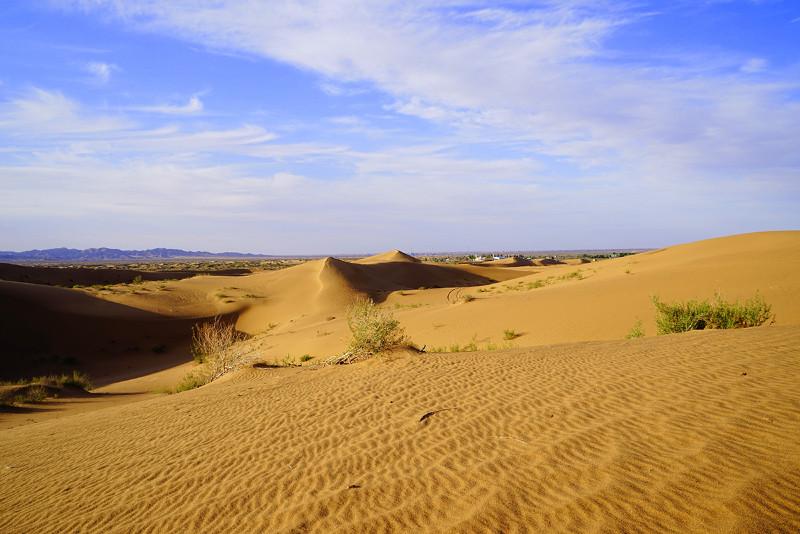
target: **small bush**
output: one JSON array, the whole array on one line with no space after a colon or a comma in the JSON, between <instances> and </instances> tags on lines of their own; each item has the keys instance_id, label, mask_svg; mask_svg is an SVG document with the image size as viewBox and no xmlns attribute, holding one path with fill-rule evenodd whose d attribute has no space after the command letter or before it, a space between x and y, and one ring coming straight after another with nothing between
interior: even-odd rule
<instances>
[{"instance_id":1,"label":"small bush","mask_svg":"<svg viewBox=\"0 0 800 534\"><path fill-rule=\"evenodd\" d=\"M309 354L305 354L300 357L300 362L302 362L304 363L309 361L313 359L314 357Z\"/></svg>"},{"instance_id":2,"label":"small bush","mask_svg":"<svg viewBox=\"0 0 800 534\"><path fill-rule=\"evenodd\" d=\"M175 389L175 393L186 391L200 387L210 382L207 376L201 373L193 372L184 376Z\"/></svg>"},{"instance_id":3,"label":"small bush","mask_svg":"<svg viewBox=\"0 0 800 534\"><path fill-rule=\"evenodd\" d=\"M626 339L630 339L644 337L645 333L644 332L642 321L639 319L637 319L633 326L627 335L626 334Z\"/></svg>"},{"instance_id":4,"label":"small bush","mask_svg":"<svg viewBox=\"0 0 800 534\"><path fill-rule=\"evenodd\" d=\"M408 341L403 329L390 312L379 310L370 298L359 298L349 307L347 315L347 322L352 335L352 339L348 348L349 352L360 355L371 355L380 353L407 345Z\"/></svg>"},{"instance_id":5,"label":"small bush","mask_svg":"<svg viewBox=\"0 0 800 534\"><path fill-rule=\"evenodd\" d=\"M234 324L223 320L218 316L210 321L197 324L193 327L192 346L192 353L196 362L203 364L204 368L187 375L179 385L177 391L192 389L211 382L240 366L245 358L246 353L239 342L246 339L246 335L235 330Z\"/></svg>"},{"instance_id":6,"label":"small bush","mask_svg":"<svg viewBox=\"0 0 800 534\"><path fill-rule=\"evenodd\" d=\"M508 329L504 330L504 340L510 341L515 339L521 336L522 334L512 329Z\"/></svg>"},{"instance_id":7,"label":"small bush","mask_svg":"<svg viewBox=\"0 0 800 534\"><path fill-rule=\"evenodd\" d=\"M737 302L731 303L723 300L719 294L713 301L698 301L692 300L681 303L663 303L656 295L652 298L657 314L656 320L658 334L669 334L709 328L719 329L742 328L760 326L774 319L770 306L758 295L742 303Z\"/></svg>"},{"instance_id":8,"label":"small bush","mask_svg":"<svg viewBox=\"0 0 800 534\"><path fill-rule=\"evenodd\" d=\"M568 280L572 279L583 280L584 278L582 271L578 270L576 270L560 277L563 280Z\"/></svg>"},{"instance_id":9,"label":"small bush","mask_svg":"<svg viewBox=\"0 0 800 534\"><path fill-rule=\"evenodd\" d=\"M32 378L28 381L20 381L19 384L37 384L45 386L58 387L75 387L80 389L89 390L93 387L90 379L86 374L73 370L71 374L41 376Z\"/></svg>"},{"instance_id":10,"label":"small bush","mask_svg":"<svg viewBox=\"0 0 800 534\"><path fill-rule=\"evenodd\" d=\"M470 294L466 294L461 297L461 299L466 303L468 303L473 301L477 298Z\"/></svg>"},{"instance_id":11,"label":"small bush","mask_svg":"<svg viewBox=\"0 0 800 534\"><path fill-rule=\"evenodd\" d=\"M240 332L236 331L233 323L227 322L217 315L210 321L196 324L193 328L192 335L192 355L197 363L205 363L207 359L211 356L225 352L237 342L245 338Z\"/></svg>"},{"instance_id":12,"label":"small bush","mask_svg":"<svg viewBox=\"0 0 800 534\"><path fill-rule=\"evenodd\" d=\"M463 352L473 352L478 350L478 346L476 342L474 340L469 343L463 346L462 349Z\"/></svg>"},{"instance_id":13,"label":"small bush","mask_svg":"<svg viewBox=\"0 0 800 534\"><path fill-rule=\"evenodd\" d=\"M58 388L73 387L88 391L93 387L87 375L74 370L71 374L53 375L34 377L30 379L24 379L13 382L0 382L4 386L18 386L5 393L0 395L0 405L11 406L21 403L30 403L41 402L49 396L58 395Z\"/></svg>"},{"instance_id":14,"label":"small bush","mask_svg":"<svg viewBox=\"0 0 800 534\"><path fill-rule=\"evenodd\" d=\"M27 404L41 402L47 398L48 393L45 387L41 385L35 384L21 387L8 392L0 393L0 407L5 407L9 408L19 404Z\"/></svg>"},{"instance_id":15,"label":"small bush","mask_svg":"<svg viewBox=\"0 0 800 534\"><path fill-rule=\"evenodd\" d=\"M138 285L143 283L143 279L141 275L137 275L133 278L131 283L135 285Z\"/></svg>"}]
</instances>

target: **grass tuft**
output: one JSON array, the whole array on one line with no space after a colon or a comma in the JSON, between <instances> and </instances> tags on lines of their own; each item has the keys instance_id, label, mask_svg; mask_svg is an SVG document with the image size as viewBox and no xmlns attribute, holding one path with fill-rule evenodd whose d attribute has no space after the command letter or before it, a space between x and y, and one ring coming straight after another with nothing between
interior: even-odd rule
<instances>
[{"instance_id":1,"label":"grass tuft","mask_svg":"<svg viewBox=\"0 0 800 534\"><path fill-rule=\"evenodd\" d=\"M685 302L668 303L662 302L657 296L651 297L657 313L656 319L658 335L683 332L692 330L745 328L758 326L774 321L774 316L771 312L771 305L767 304L759 294L741 303L737 301L732 303L723 300L718 293L712 301L705 300L701 301L690 300Z\"/></svg>"},{"instance_id":2,"label":"grass tuft","mask_svg":"<svg viewBox=\"0 0 800 534\"><path fill-rule=\"evenodd\" d=\"M629 332L626 336L626 339L631 339L644 337L645 335L642 322L640 319L637 319Z\"/></svg>"},{"instance_id":3,"label":"grass tuft","mask_svg":"<svg viewBox=\"0 0 800 534\"><path fill-rule=\"evenodd\" d=\"M523 334L511 329L506 329L505 331L504 329L504 334L503 338L508 341L513 340L521 336Z\"/></svg>"}]
</instances>

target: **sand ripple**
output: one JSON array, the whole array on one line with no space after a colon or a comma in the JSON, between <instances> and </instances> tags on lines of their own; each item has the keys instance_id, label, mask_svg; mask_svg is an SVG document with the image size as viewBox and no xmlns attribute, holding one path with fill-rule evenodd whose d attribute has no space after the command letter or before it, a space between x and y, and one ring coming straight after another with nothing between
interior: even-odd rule
<instances>
[{"instance_id":1,"label":"sand ripple","mask_svg":"<svg viewBox=\"0 0 800 534\"><path fill-rule=\"evenodd\" d=\"M0 532L310 532L798 532L800 523L800 327L774 327L731 332L705 332L628 341L573 344L503 352L409 356L339 368L247 371L228 381L190 392L0 432Z\"/></svg>"}]
</instances>

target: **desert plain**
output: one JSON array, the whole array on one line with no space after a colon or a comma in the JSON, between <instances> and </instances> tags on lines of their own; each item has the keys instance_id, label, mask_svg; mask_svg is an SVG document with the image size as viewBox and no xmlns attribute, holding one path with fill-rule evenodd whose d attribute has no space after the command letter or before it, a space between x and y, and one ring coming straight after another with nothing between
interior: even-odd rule
<instances>
[{"instance_id":1,"label":"desert plain","mask_svg":"<svg viewBox=\"0 0 800 534\"><path fill-rule=\"evenodd\" d=\"M24 387L14 380L75 369L92 378L90 391L65 388L39 401L10 403L0 413L0 532L799 532L800 520L800 231L781 231L728 236L598 261L555 263L511 258L474 264L424 262L399 250L355 260L324 258L248 274L151 275L132 283L96 283L80 268L81 287L66 287L63 269L1 266L2 364L6 393ZM772 320L759 327L657 335L654 296L667 303L716 297L738 302L758 296L771 306ZM192 327L215 316L235 324L241 360L234 370L204 386L175 393L176 384L199 367L191 354ZM348 306L365 297L398 321L410 344L345 365L332 364L349 346Z\"/></svg>"}]
</instances>

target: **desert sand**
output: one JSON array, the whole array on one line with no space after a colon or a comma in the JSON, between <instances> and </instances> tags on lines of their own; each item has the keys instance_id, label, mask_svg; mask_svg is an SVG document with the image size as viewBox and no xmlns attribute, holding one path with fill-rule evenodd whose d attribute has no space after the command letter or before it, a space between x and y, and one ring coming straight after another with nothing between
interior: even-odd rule
<instances>
[{"instance_id":1,"label":"desert sand","mask_svg":"<svg viewBox=\"0 0 800 534\"><path fill-rule=\"evenodd\" d=\"M574 265L508 261L474 265L427 264L397 250L351 262L328 257L281 270L241 276L204 276L103 289L70 289L13 281L0 281L4 374L33 372L53 364L51 356L74 359L100 386L87 397L53 400L0 415L0 532L128 531L379 532L794 532L800 530L800 265L800 232L768 232L712 239L616 259ZM313 356L303 367L242 369L200 389L172 395L158 394L192 368L188 347L191 323L218 314L228 315L252 338L246 342L255 360L269 362ZM671 301L712 297L717 292L731 300L759 294L774 307L774 325L734 331L705 331L656 337L652 295ZM364 294L394 313L422 353L403 351L347 366L317 365L347 347L346 305ZM642 321L646 338L623 340L637 319ZM448 352L471 343L477 352Z\"/></svg>"}]
</instances>

